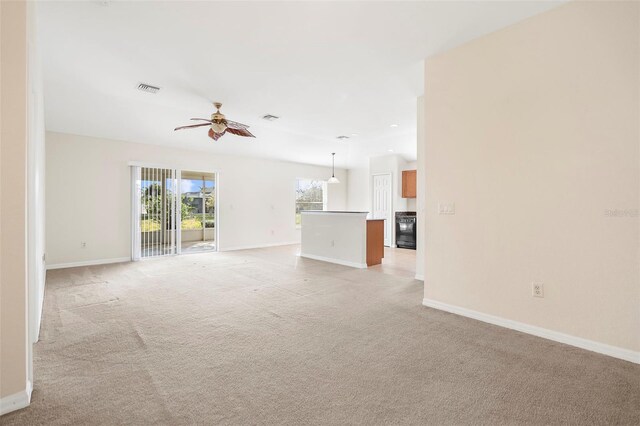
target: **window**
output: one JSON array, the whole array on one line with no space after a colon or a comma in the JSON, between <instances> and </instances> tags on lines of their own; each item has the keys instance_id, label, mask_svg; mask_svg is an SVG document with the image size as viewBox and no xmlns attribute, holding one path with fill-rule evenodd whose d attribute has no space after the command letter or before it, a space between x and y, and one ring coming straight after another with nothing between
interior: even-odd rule
<instances>
[{"instance_id":1,"label":"window","mask_svg":"<svg viewBox=\"0 0 640 426\"><path fill-rule=\"evenodd\" d=\"M296 226L301 226L301 212L309 210L326 210L326 182L319 180L297 178L296 183L296 219Z\"/></svg>"}]
</instances>

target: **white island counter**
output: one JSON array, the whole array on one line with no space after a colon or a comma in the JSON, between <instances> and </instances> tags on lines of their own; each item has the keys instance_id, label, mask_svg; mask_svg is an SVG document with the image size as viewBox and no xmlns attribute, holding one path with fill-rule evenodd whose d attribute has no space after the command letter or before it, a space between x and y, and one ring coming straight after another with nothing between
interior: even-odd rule
<instances>
[{"instance_id":1,"label":"white island counter","mask_svg":"<svg viewBox=\"0 0 640 426\"><path fill-rule=\"evenodd\" d=\"M335 263L358 268L367 268L367 265L380 264L383 253L383 235L378 235L383 229L383 220L367 220L367 212L327 211L302 211L301 216L301 252L300 256L313 259Z\"/></svg>"}]
</instances>

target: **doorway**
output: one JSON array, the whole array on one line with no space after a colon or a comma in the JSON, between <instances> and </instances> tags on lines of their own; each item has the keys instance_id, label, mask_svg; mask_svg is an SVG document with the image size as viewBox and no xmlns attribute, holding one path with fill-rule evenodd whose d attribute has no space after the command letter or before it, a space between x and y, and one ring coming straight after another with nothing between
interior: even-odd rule
<instances>
[{"instance_id":1,"label":"doorway","mask_svg":"<svg viewBox=\"0 0 640 426\"><path fill-rule=\"evenodd\" d=\"M180 230L180 253L190 253L216 250L215 226L216 206L216 181L214 173L210 173L187 171L181 171L180 184L180 191L181 195L180 210L181 223Z\"/></svg>"},{"instance_id":2,"label":"doorway","mask_svg":"<svg viewBox=\"0 0 640 426\"><path fill-rule=\"evenodd\" d=\"M384 234L384 245L390 248L392 240L392 203L391 199L392 189L392 176L389 172L385 174L377 174L373 175L373 180L372 184L373 192L372 196L373 204L373 219L385 219Z\"/></svg>"},{"instance_id":3,"label":"doorway","mask_svg":"<svg viewBox=\"0 0 640 426\"><path fill-rule=\"evenodd\" d=\"M199 172L168 168L132 166L132 260L185 253L193 253L217 250L217 181L215 172Z\"/></svg>"}]
</instances>

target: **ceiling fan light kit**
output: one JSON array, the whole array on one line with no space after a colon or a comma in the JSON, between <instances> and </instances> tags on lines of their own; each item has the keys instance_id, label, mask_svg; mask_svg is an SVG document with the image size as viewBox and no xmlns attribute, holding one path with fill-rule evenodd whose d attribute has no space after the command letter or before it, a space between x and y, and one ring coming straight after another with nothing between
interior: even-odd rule
<instances>
[{"instance_id":1,"label":"ceiling fan light kit","mask_svg":"<svg viewBox=\"0 0 640 426\"><path fill-rule=\"evenodd\" d=\"M220 112L222 104L215 101L214 106L216 107L217 111L211 115L211 119L197 118L190 118L194 121L203 121L206 123L182 126L175 128L174 131L189 128L193 128L206 126L210 127L208 132L208 136L216 141L226 133L229 133L245 137L256 137L248 130L249 126L233 121L226 119L225 115Z\"/></svg>"},{"instance_id":2,"label":"ceiling fan light kit","mask_svg":"<svg viewBox=\"0 0 640 426\"><path fill-rule=\"evenodd\" d=\"M332 184L340 183L339 179L335 177L335 153L332 153L332 177L328 179L327 183Z\"/></svg>"}]
</instances>

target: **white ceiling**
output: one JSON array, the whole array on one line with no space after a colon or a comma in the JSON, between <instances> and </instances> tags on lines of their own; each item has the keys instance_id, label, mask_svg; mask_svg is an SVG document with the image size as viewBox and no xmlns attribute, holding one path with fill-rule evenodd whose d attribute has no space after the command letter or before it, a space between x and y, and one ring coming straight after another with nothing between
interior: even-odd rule
<instances>
[{"instance_id":1,"label":"white ceiling","mask_svg":"<svg viewBox=\"0 0 640 426\"><path fill-rule=\"evenodd\" d=\"M366 164L369 156L388 154L390 149L410 160L416 158L416 97L423 93L423 59L556 6L560 2L455 2L184 2L93 1L87 2L43 2L38 5L39 41L43 58L46 124L47 130L231 154L259 156L328 166L335 150L337 167L357 167ZM173 127L189 123L190 117L207 117L213 110L210 101L223 101L222 111L230 119L250 125L256 139L226 135L216 143L206 136L206 127L173 132ZM154 95L135 90L139 82L160 86L162 91ZM282 117L274 123L259 118L268 112ZM337 141L336 136L358 134L345 142Z\"/></svg>"}]
</instances>

